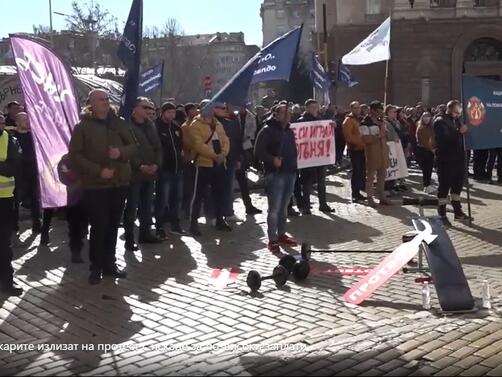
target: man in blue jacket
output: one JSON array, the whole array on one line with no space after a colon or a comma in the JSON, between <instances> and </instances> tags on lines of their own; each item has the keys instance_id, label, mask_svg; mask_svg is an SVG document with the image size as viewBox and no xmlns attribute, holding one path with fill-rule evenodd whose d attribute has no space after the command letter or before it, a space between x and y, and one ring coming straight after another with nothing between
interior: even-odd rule
<instances>
[{"instance_id":1,"label":"man in blue jacket","mask_svg":"<svg viewBox=\"0 0 502 377\"><path fill-rule=\"evenodd\" d=\"M267 121L265 126L258 134L255 146L255 155L258 161L263 162L265 173L265 181L268 204L268 215L267 219L269 243L268 247L270 251L275 253L280 252L280 245L287 246L296 246L297 242L286 235L287 208L294 189L297 167L297 152L295 136L290 127L291 116L287 104L279 104L274 108L272 117Z\"/></svg>"}]
</instances>

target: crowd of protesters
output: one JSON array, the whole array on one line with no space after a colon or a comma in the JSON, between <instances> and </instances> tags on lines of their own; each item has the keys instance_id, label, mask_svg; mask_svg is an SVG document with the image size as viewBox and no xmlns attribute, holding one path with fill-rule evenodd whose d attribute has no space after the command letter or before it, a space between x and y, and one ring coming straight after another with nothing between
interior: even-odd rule
<instances>
[{"instance_id":1,"label":"crowd of protesters","mask_svg":"<svg viewBox=\"0 0 502 377\"><path fill-rule=\"evenodd\" d=\"M456 220L470 219L461 211L460 194L464 182L465 156L462 136L468 129L461 121L461 104L455 101L429 109L422 105L400 107L373 101L369 105L352 102L347 112L331 105L320 107L318 102L310 99L301 105L279 100L270 108L242 106L238 107L206 100L198 104L177 105L174 100L163 103L158 109L149 98L138 97L130 120L119 118L106 91L96 89L90 93L79 124L75 126L67 154L58 165L61 181L71 186L72 199L66 211L72 262L81 264L84 241L89 233L90 285L99 284L103 276L125 278L127 274L116 267L115 252L119 226L123 224L126 252L138 251L138 244L158 244L168 239L167 224L173 234L201 237L199 219L203 213L207 222L222 232L231 232L234 219L234 181L238 183L247 215L263 213L252 204L247 173L250 168L256 169L263 178L267 200L268 249L279 253L281 246L294 246L298 243L286 233L287 216L312 215L311 195L315 183L320 212L333 213L326 196L326 178L328 174L348 168L344 155L350 160L352 201L372 206L391 205L390 197L409 190L404 180L386 181L389 162L388 141L401 146L409 165L418 163L423 175L424 194L439 196L438 213L447 226L446 207L450 193ZM41 233L41 244L50 244L49 232L54 209L41 210L35 152L28 117L20 103L12 102L7 107L7 116L0 115L0 137L8 138L8 154L0 156L0 174L7 187L15 175L16 181L12 205L0 197L3 212L0 226L2 289L13 296L23 292L13 285L9 229L19 230L18 220L20 207L30 209L33 233ZM308 122L329 119L335 125L336 165L298 170L295 136L289 125L294 122ZM491 180L496 160L498 182L502 182L501 149L487 151L474 151L474 175L476 179ZM434 168L438 174L439 188L435 188L431 178ZM188 228L183 230L182 219L188 219ZM4 216L9 210L12 214L12 222ZM135 224L139 219L139 233L135 235Z\"/></svg>"}]
</instances>

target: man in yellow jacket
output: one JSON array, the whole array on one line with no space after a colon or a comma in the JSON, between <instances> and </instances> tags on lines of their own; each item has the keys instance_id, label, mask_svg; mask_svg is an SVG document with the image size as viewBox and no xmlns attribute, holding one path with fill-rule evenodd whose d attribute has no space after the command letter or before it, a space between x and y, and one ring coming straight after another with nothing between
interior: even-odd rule
<instances>
[{"instance_id":1,"label":"man in yellow jacket","mask_svg":"<svg viewBox=\"0 0 502 377\"><path fill-rule=\"evenodd\" d=\"M14 210L15 206L14 197L15 181L14 177L21 164L21 152L17 140L13 137L5 130L6 122L4 115L0 113L0 288L2 293L11 296L22 296L23 290L14 286L13 279L13 275L14 271L12 265L13 254L11 246L11 240L15 227L15 221Z\"/></svg>"},{"instance_id":2,"label":"man in yellow jacket","mask_svg":"<svg viewBox=\"0 0 502 377\"><path fill-rule=\"evenodd\" d=\"M195 118L188 128L188 135L194 156L193 163L196 169L195 173L194 192L191 204L191 215L190 233L194 236L200 236L201 234L198 224L198 220L202 202L207 191L208 186L211 186L211 190L216 219L216 229L223 231L232 231L231 227L224 221L222 210L223 209L224 191L223 186L226 166L225 163L230 147L230 143L221 123L215 119L213 109L217 107L223 108L226 106L221 103L210 104L208 100L205 100L200 104L201 114Z\"/></svg>"}]
</instances>

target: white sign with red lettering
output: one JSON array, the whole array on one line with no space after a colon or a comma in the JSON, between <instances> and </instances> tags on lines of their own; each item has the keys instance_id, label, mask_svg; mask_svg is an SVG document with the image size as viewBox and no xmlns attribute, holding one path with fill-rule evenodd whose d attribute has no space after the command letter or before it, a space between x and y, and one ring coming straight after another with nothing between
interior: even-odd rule
<instances>
[{"instance_id":1,"label":"white sign with red lettering","mask_svg":"<svg viewBox=\"0 0 502 377\"><path fill-rule=\"evenodd\" d=\"M291 124L291 128L295 134L298 156L298 168L301 169L305 168L323 166L335 164L336 160L335 137L334 139L336 125L334 121L326 120L321 121L317 121Z\"/></svg>"},{"instance_id":2,"label":"white sign with red lettering","mask_svg":"<svg viewBox=\"0 0 502 377\"><path fill-rule=\"evenodd\" d=\"M421 220L425 230L417 234L413 240L402 244L397 248L376 267L360 281L353 286L344 296L345 301L351 304L358 305L369 298L375 291L383 285L417 254L419 250L420 245L424 240L428 245L435 240L437 236L432 233L432 227L427 221Z\"/></svg>"}]
</instances>

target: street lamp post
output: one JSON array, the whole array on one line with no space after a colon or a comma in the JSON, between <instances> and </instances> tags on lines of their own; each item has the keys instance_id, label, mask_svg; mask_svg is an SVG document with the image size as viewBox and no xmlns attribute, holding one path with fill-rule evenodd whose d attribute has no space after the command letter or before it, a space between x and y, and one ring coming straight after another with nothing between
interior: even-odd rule
<instances>
[{"instance_id":1,"label":"street lamp post","mask_svg":"<svg viewBox=\"0 0 502 377\"><path fill-rule=\"evenodd\" d=\"M53 31L53 27L52 10L52 0L49 0L49 7L50 23L50 32L52 36Z\"/></svg>"}]
</instances>

